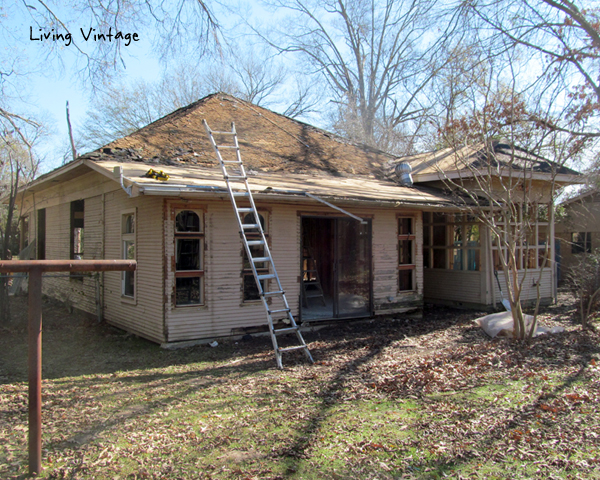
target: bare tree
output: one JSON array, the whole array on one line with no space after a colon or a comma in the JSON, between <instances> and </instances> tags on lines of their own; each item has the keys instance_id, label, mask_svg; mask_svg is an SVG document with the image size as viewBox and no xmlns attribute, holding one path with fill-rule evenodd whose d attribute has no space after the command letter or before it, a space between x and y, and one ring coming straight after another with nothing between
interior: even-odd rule
<instances>
[{"instance_id":1,"label":"bare tree","mask_svg":"<svg viewBox=\"0 0 600 480\"><path fill-rule=\"evenodd\" d=\"M37 163L32 154L32 141L27 141L23 131L5 130L0 134L0 196L6 204L0 204L0 259L11 259L18 245L18 229L17 225L19 218L15 210L17 195L19 186L31 180L37 172ZM0 275L0 324L8 322L10 318L10 314L8 298L8 277Z\"/></svg>"},{"instance_id":2,"label":"bare tree","mask_svg":"<svg viewBox=\"0 0 600 480\"><path fill-rule=\"evenodd\" d=\"M333 128L353 140L375 146L388 142L385 135L402 125L410 124L413 130L417 129L426 106L424 90L434 76L434 71L431 67L433 51L439 32L431 28L431 14L436 2L427 0L404 2L396 0L377 1L359 0L328 0L319 2L310 0L278 0L270 4L289 13L288 18L276 32L261 35L281 54L297 54L303 62L304 70L326 82L335 105Z\"/></svg>"},{"instance_id":3,"label":"bare tree","mask_svg":"<svg viewBox=\"0 0 600 480\"><path fill-rule=\"evenodd\" d=\"M449 159L440 171L444 183L453 191L465 210L487 228L491 235L488 247L492 249L494 268L503 271L505 288L513 316L515 338L530 338L535 331L541 296L540 286L545 271L553 265L551 235L555 212L555 200L560 186L556 181L558 174L575 173L564 166L583 153L587 144L575 136L547 127L544 122L530 122L531 117L544 118L570 106L564 103L559 89L553 91L555 96L551 100L548 91L537 92L545 97L543 101L529 90L528 82L522 82L517 63L509 54L508 58L489 57L465 65L470 72L462 72L459 65L448 65L447 82L438 83L439 90L436 99L446 105L446 113L437 117L438 143L450 151ZM524 292L533 283L535 287L535 309L533 323L527 327L521 304ZM463 74L473 76L468 84L455 81Z\"/></svg>"},{"instance_id":4,"label":"bare tree","mask_svg":"<svg viewBox=\"0 0 600 480\"><path fill-rule=\"evenodd\" d=\"M600 113L600 78L598 74L600 67L600 10L587 3L585 8L580 8L576 2L568 0L536 0L524 2L519 0L489 0L468 3L479 23L472 26L485 33L487 47L494 56L508 49L520 48L530 70L532 89L546 89L550 86L561 89L564 101L570 103L570 107L564 110L562 117L554 116L547 117L531 116L530 121L543 124L544 128L557 130L583 137L599 137L598 120Z\"/></svg>"}]
</instances>

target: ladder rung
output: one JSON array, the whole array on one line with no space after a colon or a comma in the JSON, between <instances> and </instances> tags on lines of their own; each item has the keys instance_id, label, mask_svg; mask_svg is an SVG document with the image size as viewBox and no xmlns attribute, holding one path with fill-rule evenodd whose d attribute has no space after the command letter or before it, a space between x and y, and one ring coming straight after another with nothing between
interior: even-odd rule
<instances>
[{"instance_id":1,"label":"ladder rung","mask_svg":"<svg viewBox=\"0 0 600 480\"><path fill-rule=\"evenodd\" d=\"M227 175L223 177L226 179L236 179L247 180L248 177L244 176L234 175Z\"/></svg>"},{"instance_id":2,"label":"ladder rung","mask_svg":"<svg viewBox=\"0 0 600 480\"><path fill-rule=\"evenodd\" d=\"M244 163L240 160L221 160L222 163L233 164L241 164Z\"/></svg>"},{"instance_id":3,"label":"ladder rung","mask_svg":"<svg viewBox=\"0 0 600 480\"><path fill-rule=\"evenodd\" d=\"M253 246L264 245L265 242L262 240L250 240L248 241L247 242L248 246Z\"/></svg>"},{"instance_id":4,"label":"ladder rung","mask_svg":"<svg viewBox=\"0 0 600 480\"><path fill-rule=\"evenodd\" d=\"M284 293L286 292L281 290L279 291L263 292L262 295L264 297L272 297L282 295L286 294Z\"/></svg>"},{"instance_id":5,"label":"ladder rung","mask_svg":"<svg viewBox=\"0 0 600 480\"><path fill-rule=\"evenodd\" d=\"M258 224L242 224L243 229L257 229L261 226Z\"/></svg>"},{"instance_id":6,"label":"ladder rung","mask_svg":"<svg viewBox=\"0 0 600 480\"><path fill-rule=\"evenodd\" d=\"M249 213L254 211L255 210L251 207L244 207L240 208L237 208L237 211L240 213Z\"/></svg>"},{"instance_id":7,"label":"ladder rung","mask_svg":"<svg viewBox=\"0 0 600 480\"><path fill-rule=\"evenodd\" d=\"M236 133L237 132L229 131L214 131L210 130L210 133L214 135L235 135Z\"/></svg>"},{"instance_id":8,"label":"ladder rung","mask_svg":"<svg viewBox=\"0 0 600 480\"><path fill-rule=\"evenodd\" d=\"M263 275L259 275L257 276L259 281L272 279L276 278L276 275L274 274L267 274Z\"/></svg>"},{"instance_id":9,"label":"ladder rung","mask_svg":"<svg viewBox=\"0 0 600 480\"><path fill-rule=\"evenodd\" d=\"M250 196L249 192L232 192L233 194L233 196L241 196L246 197Z\"/></svg>"},{"instance_id":10,"label":"ladder rung","mask_svg":"<svg viewBox=\"0 0 600 480\"><path fill-rule=\"evenodd\" d=\"M290 311L290 309L288 308L283 308L285 309L269 310L268 309L268 313L271 314L281 313L286 312L286 313Z\"/></svg>"},{"instance_id":11,"label":"ladder rung","mask_svg":"<svg viewBox=\"0 0 600 480\"><path fill-rule=\"evenodd\" d=\"M305 345L299 345L297 346L293 346L281 348L278 348L278 351L281 352L285 352L303 349L307 349L309 348Z\"/></svg>"},{"instance_id":12,"label":"ladder rung","mask_svg":"<svg viewBox=\"0 0 600 480\"><path fill-rule=\"evenodd\" d=\"M297 327L290 327L278 329L273 329L273 333L276 334L284 334L288 333L295 332L297 331L299 327L295 326Z\"/></svg>"},{"instance_id":13,"label":"ladder rung","mask_svg":"<svg viewBox=\"0 0 600 480\"><path fill-rule=\"evenodd\" d=\"M252 260L254 263L267 262L271 262L271 258L269 257L256 257L252 258Z\"/></svg>"},{"instance_id":14,"label":"ladder rung","mask_svg":"<svg viewBox=\"0 0 600 480\"><path fill-rule=\"evenodd\" d=\"M240 148L236 146L224 145L217 145L217 148L220 149L238 149Z\"/></svg>"}]
</instances>

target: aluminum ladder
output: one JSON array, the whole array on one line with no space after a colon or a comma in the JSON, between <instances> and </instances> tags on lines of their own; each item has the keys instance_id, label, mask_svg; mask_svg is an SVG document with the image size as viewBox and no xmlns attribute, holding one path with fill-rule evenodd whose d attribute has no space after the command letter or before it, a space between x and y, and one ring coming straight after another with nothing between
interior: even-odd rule
<instances>
[{"instance_id":1,"label":"aluminum ladder","mask_svg":"<svg viewBox=\"0 0 600 480\"><path fill-rule=\"evenodd\" d=\"M302 350L309 362L314 363L311 353L305 342L289 306L285 293L276 270L255 203L248 182L248 178L241 157L235 126L232 121L232 131L212 131L206 121L202 121L222 170L237 221L240 235L267 317L270 336L272 341L278 368L283 368L282 359L282 353L297 350ZM277 335L295 333L298 345L283 348L278 346ZM213 136L232 137L233 142L229 144L217 145ZM258 274L257 269L257 264L266 265L271 271L267 274ZM247 201L249 206L239 207L236 198ZM283 328L275 328L275 322L282 320L287 326ZM233 190L231 183L244 184L243 189ZM251 214L254 219L253 223L245 223L244 218ZM233 150L235 154L233 158L224 153L228 150ZM275 283L273 287L263 288L263 281L265 286ZM258 247L258 252L253 251L251 247ZM233 172L229 170L234 168L238 170Z\"/></svg>"}]
</instances>

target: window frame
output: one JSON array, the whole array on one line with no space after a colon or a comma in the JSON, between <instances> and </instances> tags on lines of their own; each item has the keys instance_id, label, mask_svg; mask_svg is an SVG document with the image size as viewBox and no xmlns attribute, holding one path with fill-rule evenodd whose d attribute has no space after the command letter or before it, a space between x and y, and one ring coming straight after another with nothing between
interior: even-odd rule
<instances>
[{"instance_id":1,"label":"window frame","mask_svg":"<svg viewBox=\"0 0 600 480\"><path fill-rule=\"evenodd\" d=\"M482 267L482 223L467 213L455 212L423 212L423 265L425 269L438 270L450 270L458 272L480 272ZM477 227L478 233L478 245L469 245L465 239L466 233L473 227ZM469 251L473 251L476 259L477 269L469 269ZM460 268L456 268L455 252L460 251ZM459 230L462 244L457 245L455 234ZM443 230L443 234L436 235L436 228L439 232ZM439 241L438 237L443 237L443 244ZM444 265L439 267L440 263Z\"/></svg>"},{"instance_id":2,"label":"window frame","mask_svg":"<svg viewBox=\"0 0 600 480\"><path fill-rule=\"evenodd\" d=\"M517 214L517 220L511 220L509 223L510 228L516 229L528 223L532 226L525 231L522 237L516 246L517 252L517 271L540 271L546 255L549 255L545 268L549 267L552 251L551 239L548 238L551 231L550 222L540 220L540 217L543 213L543 204L534 204L520 205ZM492 263L492 268L496 271L502 271L502 265L499 256L500 249L507 259L507 247L500 247L496 238L492 235L491 243ZM506 221L499 220L495 224L503 230L501 231L506 231ZM536 259L534 268L529 265L532 259ZM546 245L546 239L550 240L550 244ZM542 236L543 230L546 233Z\"/></svg>"},{"instance_id":3,"label":"window frame","mask_svg":"<svg viewBox=\"0 0 600 480\"><path fill-rule=\"evenodd\" d=\"M397 248L397 266L398 274L397 289L399 293L413 292L417 290L416 279L416 256L417 252L416 245L416 233L417 215L398 214L396 218ZM402 242L410 242L410 259L412 263L402 263ZM401 288L402 276L401 272L405 272L406 271L410 271L410 288ZM407 233L401 233L401 229L400 225L402 220L411 220L411 225Z\"/></svg>"},{"instance_id":4,"label":"window frame","mask_svg":"<svg viewBox=\"0 0 600 480\"><path fill-rule=\"evenodd\" d=\"M592 249L591 232L571 232L571 254L575 255L584 254L592 254ZM574 237L577 236L577 239Z\"/></svg>"},{"instance_id":5,"label":"window frame","mask_svg":"<svg viewBox=\"0 0 600 480\"><path fill-rule=\"evenodd\" d=\"M127 249L126 244L133 241L134 253L132 260L137 260L137 239L138 223L137 208L130 209L121 211L120 220L121 246L121 258L128 261ZM135 271L133 272L121 272L121 296L123 300L136 301L137 297L137 276ZM133 276L133 295L129 295L125 293L126 283L128 276ZM126 218L133 215L133 232L125 232Z\"/></svg>"},{"instance_id":6,"label":"window frame","mask_svg":"<svg viewBox=\"0 0 600 480\"><path fill-rule=\"evenodd\" d=\"M205 290L204 292L205 284L204 278L206 273L205 266L206 257L205 252L206 248L205 239L205 214L204 210L196 206L184 205L174 205L171 210L172 214L173 232L173 247L172 268L173 276L172 299L172 304L174 308L187 308L202 307L206 305ZM199 240L198 250L199 256L199 269L189 270L177 270L178 258L178 240ZM198 278L200 302L196 303L177 304L177 280L184 278ZM180 213L186 211L194 212L199 218L199 232L179 232L177 229L177 218Z\"/></svg>"}]
</instances>

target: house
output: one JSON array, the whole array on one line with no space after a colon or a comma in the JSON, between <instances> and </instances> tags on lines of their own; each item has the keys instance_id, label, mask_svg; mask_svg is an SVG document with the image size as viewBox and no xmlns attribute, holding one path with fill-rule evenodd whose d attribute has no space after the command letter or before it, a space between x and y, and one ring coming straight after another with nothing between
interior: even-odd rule
<instances>
[{"instance_id":1,"label":"house","mask_svg":"<svg viewBox=\"0 0 600 480\"><path fill-rule=\"evenodd\" d=\"M522 226L522 236L517 239L517 266L519 282L522 286L521 299L525 304L537 299L539 284L542 303L549 303L556 295L556 272L554 244L554 228L543 207L552 199L553 189L579 181L577 172L501 140L495 140L488 145L478 144L457 149L447 148L435 152L406 157L401 160L411 165L415 184L459 192L463 189L482 200L475 202L480 206L490 205L490 198L499 199L505 206L508 202L518 208L509 228L517 230ZM472 208L468 208L466 213L451 214L425 211L423 217L424 298L426 302L475 307L497 305L506 293L506 281L500 258L502 247L489 228L477 221ZM499 221L500 230L506 230L506 226Z\"/></svg>"},{"instance_id":2,"label":"house","mask_svg":"<svg viewBox=\"0 0 600 480\"><path fill-rule=\"evenodd\" d=\"M583 192L561 203L564 210L560 218L556 223L556 236L560 243L560 281L564 280L565 276L578 262L580 254L593 252L600 249L600 192L594 188Z\"/></svg>"},{"instance_id":3,"label":"house","mask_svg":"<svg viewBox=\"0 0 600 480\"><path fill-rule=\"evenodd\" d=\"M203 340L246 333L265 325L266 319L242 245L224 180L201 122L205 119L214 130L226 132L235 121L241 153L275 264L294 315L303 322L366 317L420 310L425 299L462 305L490 306L500 301L490 276L493 254L486 231L461 212L455 200L430 179L420 180L422 159L409 159L415 173L415 185L397 180L393 173L399 160L383 152L356 145L327 132L225 94L212 94L147 126L36 179L19 195L30 241L36 241L35 258L137 259L136 273L105 272L92 277L47 278L44 282L44 293L68 301L76 308L102 316L107 322L161 344ZM544 294L551 297L553 273L548 272ZM457 245L457 231L467 235L469 241ZM162 171L169 178L149 175L149 170Z\"/></svg>"}]
</instances>

